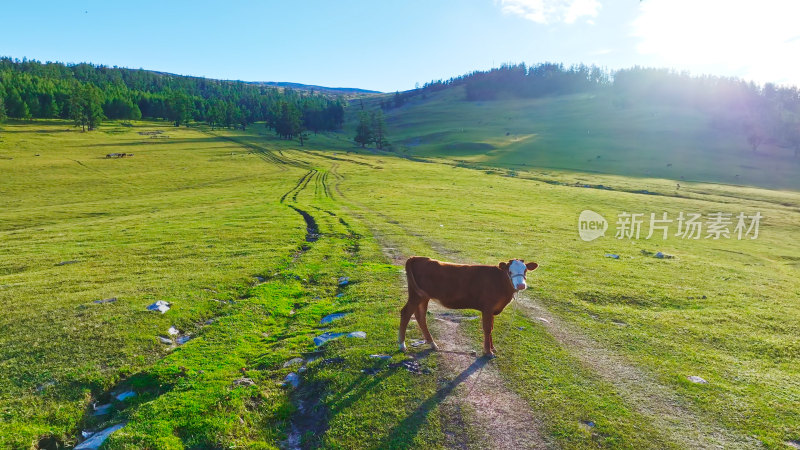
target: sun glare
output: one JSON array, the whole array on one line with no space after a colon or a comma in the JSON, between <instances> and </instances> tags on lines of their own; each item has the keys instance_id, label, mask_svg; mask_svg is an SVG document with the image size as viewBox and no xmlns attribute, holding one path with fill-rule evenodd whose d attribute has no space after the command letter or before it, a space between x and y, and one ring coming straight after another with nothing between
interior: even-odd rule
<instances>
[{"instance_id":1,"label":"sun glare","mask_svg":"<svg viewBox=\"0 0 800 450\"><path fill-rule=\"evenodd\" d=\"M646 0L640 3L640 14L633 24L633 35L642 39L637 49L642 53L656 56L664 64L696 72L735 73L742 77L761 82L770 82L800 84L800 61L796 57L800 52L800 31L796 21L800 14L800 2L768 0L753 2L712 0L699 2L688 0Z\"/></svg>"}]
</instances>

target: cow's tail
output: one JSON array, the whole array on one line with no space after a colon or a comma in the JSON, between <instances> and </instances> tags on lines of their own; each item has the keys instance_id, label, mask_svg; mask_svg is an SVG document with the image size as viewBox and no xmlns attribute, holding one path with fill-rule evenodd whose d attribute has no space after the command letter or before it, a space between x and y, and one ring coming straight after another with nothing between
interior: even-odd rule
<instances>
[{"instance_id":1,"label":"cow's tail","mask_svg":"<svg viewBox=\"0 0 800 450\"><path fill-rule=\"evenodd\" d=\"M417 257L411 257L406 261L405 268L407 278L408 290L410 295L413 294L420 297L425 297L426 293L419 287L413 275L412 262Z\"/></svg>"}]
</instances>

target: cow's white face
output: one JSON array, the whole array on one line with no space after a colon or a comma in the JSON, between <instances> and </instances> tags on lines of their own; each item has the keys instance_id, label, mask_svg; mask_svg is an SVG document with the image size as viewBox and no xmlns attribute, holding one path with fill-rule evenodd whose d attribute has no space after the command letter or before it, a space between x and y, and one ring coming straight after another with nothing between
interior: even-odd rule
<instances>
[{"instance_id":1,"label":"cow's white face","mask_svg":"<svg viewBox=\"0 0 800 450\"><path fill-rule=\"evenodd\" d=\"M526 263L522 260L510 260L508 263L501 263L500 267L506 266L507 271L512 283L512 284L517 291L522 291L527 289L526 276L528 270L534 270L538 267L537 263Z\"/></svg>"},{"instance_id":2,"label":"cow's white face","mask_svg":"<svg viewBox=\"0 0 800 450\"><path fill-rule=\"evenodd\" d=\"M527 289L526 278L526 273L527 269L524 262L517 260L512 260L509 266L509 275L516 290L521 291Z\"/></svg>"}]
</instances>

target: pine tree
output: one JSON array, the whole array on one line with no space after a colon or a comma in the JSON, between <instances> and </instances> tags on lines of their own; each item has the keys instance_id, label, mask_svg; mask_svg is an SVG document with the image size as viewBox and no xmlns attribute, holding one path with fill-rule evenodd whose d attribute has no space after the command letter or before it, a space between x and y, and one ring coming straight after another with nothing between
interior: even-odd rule
<instances>
[{"instance_id":1,"label":"pine tree","mask_svg":"<svg viewBox=\"0 0 800 450\"><path fill-rule=\"evenodd\" d=\"M86 110L88 129L91 130L95 129L100 124L104 117L102 109L102 93L95 85L86 85L85 90L86 106Z\"/></svg>"},{"instance_id":2,"label":"pine tree","mask_svg":"<svg viewBox=\"0 0 800 450\"><path fill-rule=\"evenodd\" d=\"M357 128L357 133L354 139L356 143L360 144L363 149L366 145L372 142L372 131L370 122L368 117L365 112L361 112L360 117L359 124Z\"/></svg>"},{"instance_id":3,"label":"pine tree","mask_svg":"<svg viewBox=\"0 0 800 450\"><path fill-rule=\"evenodd\" d=\"M225 120L225 115L226 107L225 103L220 100L215 100L210 107L207 113L207 120L213 129L216 127L220 127L224 124Z\"/></svg>"},{"instance_id":4,"label":"pine tree","mask_svg":"<svg viewBox=\"0 0 800 450\"><path fill-rule=\"evenodd\" d=\"M27 104L23 100L18 90L13 88L8 92L7 101L7 113L9 117L24 119L30 119L31 117L30 111Z\"/></svg>"},{"instance_id":5,"label":"pine tree","mask_svg":"<svg viewBox=\"0 0 800 450\"><path fill-rule=\"evenodd\" d=\"M81 126L83 131L95 129L100 123L104 117L102 107L100 90L96 87L89 84L79 85L75 87L69 100L69 105L70 117L77 126Z\"/></svg>"},{"instance_id":6,"label":"pine tree","mask_svg":"<svg viewBox=\"0 0 800 450\"><path fill-rule=\"evenodd\" d=\"M371 114L371 119L372 139L378 149L382 149L389 143L386 139L386 125L384 115L380 109Z\"/></svg>"}]
</instances>

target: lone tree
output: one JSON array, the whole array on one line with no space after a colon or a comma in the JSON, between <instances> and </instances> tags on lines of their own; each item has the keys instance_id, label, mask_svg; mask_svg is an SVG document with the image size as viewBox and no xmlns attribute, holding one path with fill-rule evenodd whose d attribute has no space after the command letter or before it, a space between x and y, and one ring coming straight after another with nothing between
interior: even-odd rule
<instances>
[{"instance_id":1,"label":"lone tree","mask_svg":"<svg viewBox=\"0 0 800 450\"><path fill-rule=\"evenodd\" d=\"M751 146L753 153L757 152L759 147L764 143L767 137L765 132L761 123L754 119L749 119L744 124L744 128L748 144Z\"/></svg>"},{"instance_id":2,"label":"lone tree","mask_svg":"<svg viewBox=\"0 0 800 450\"><path fill-rule=\"evenodd\" d=\"M359 124L356 131L356 135L354 139L356 143L360 144L362 148L367 147L365 146L373 141L372 129L369 118L365 112L361 112L360 115Z\"/></svg>"},{"instance_id":3,"label":"lone tree","mask_svg":"<svg viewBox=\"0 0 800 450\"><path fill-rule=\"evenodd\" d=\"M384 116L382 110L378 110L371 113L372 140L378 149L382 149L389 142L386 139L386 125Z\"/></svg>"},{"instance_id":4,"label":"lone tree","mask_svg":"<svg viewBox=\"0 0 800 450\"><path fill-rule=\"evenodd\" d=\"M77 126L81 126L83 131L95 129L101 122L104 118L100 90L96 86L89 84L75 87L69 99L69 105L70 117Z\"/></svg>"}]
</instances>

